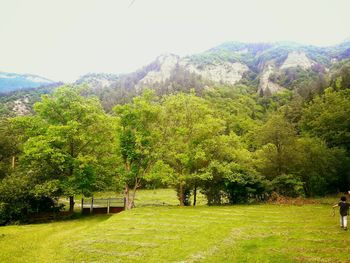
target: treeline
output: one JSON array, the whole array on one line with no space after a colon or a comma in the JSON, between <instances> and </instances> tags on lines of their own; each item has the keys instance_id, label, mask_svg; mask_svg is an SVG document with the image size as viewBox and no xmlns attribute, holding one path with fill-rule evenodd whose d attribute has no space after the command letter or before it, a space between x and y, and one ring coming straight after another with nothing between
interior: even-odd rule
<instances>
[{"instance_id":1,"label":"treeline","mask_svg":"<svg viewBox=\"0 0 350 263\"><path fill-rule=\"evenodd\" d=\"M106 114L97 98L84 96L84 87L60 87L51 95L44 95L41 101L35 104L33 115L1 120L0 133L0 224L15 220L22 220L32 213L57 209L57 199L62 196L70 197L70 210L74 210L74 195L91 196L94 191L110 190L124 191L128 209L133 207L136 190L142 187L173 187L177 191L180 205L190 205L191 194L195 205L197 191L202 192L207 198L209 205L228 203L238 203L265 199L273 192L288 196L316 196L348 190L350 178L350 90L343 87L341 79L332 87L308 101L290 90L270 97L259 97L246 86L224 87L208 89L199 97L192 93L181 93L159 96L149 90L134 98L131 103L115 106L112 114Z\"/></svg>"}]
</instances>

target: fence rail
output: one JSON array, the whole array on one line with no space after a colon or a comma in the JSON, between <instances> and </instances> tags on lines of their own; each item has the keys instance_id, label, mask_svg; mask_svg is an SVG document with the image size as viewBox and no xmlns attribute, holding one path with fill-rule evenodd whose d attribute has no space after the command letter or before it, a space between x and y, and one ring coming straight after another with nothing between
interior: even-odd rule
<instances>
[{"instance_id":1,"label":"fence rail","mask_svg":"<svg viewBox=\"0 0 350 263\"><path fill-rule=\"evenodd\" d=\"M85 199L83 198L81 202L81 210L83 214L101 214L118 213L124 210L125 210L125 198L91 198Z\"/></svg>"}]
</instances>

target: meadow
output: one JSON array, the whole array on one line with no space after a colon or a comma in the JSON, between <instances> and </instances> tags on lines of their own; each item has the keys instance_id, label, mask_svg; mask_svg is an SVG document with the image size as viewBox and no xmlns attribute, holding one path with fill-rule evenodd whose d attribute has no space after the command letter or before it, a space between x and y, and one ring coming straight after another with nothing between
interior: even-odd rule
<instances>
[{"instance_id":1,"label":"meadow","mask_svg":"<svg viewBox=\"0 0 350 263\"><path fill-rule=\"evenodd\" d=\"M338 212L333 218L330 203L336 202L336 197L325 199L325 202L300 206L268 204L260 204L207 207L202 201L198 207L178 207L174 190L141 191L136 208L117 214L82 217L77 219L49 223L0 227L0 262L350 262L349 251L350 233L340 229L338 225ZM160 205L151 206L156 200Z\"/></svg>"}]
</instances>

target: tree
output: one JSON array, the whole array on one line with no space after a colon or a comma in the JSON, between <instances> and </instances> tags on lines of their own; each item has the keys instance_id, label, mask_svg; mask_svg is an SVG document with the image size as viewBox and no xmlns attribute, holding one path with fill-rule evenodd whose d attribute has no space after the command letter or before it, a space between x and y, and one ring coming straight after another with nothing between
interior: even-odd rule
<instances>
[{"instance_id":1,"label":"tree","mask_svg":"<svg viewBox=\"0 0 350 263\"><path fill-rule=\"evenodd\" d=\"M158 124L159 110L159 105L156 103L154 95L151 91L146 91L143 96L134 98L132 103L123 105L119 105L114 108L114 110L119 120L120 127L118 132L119 136L119 153L121 157L123 165L119 169L118 175L120 180L124 183L125 190L124 190L126 201L126 208L131 209L134 205L135 195L137 190L141 185L141 181L151 169L153 164L157 161L157 155L155 150L156 146L159 141L159 137L156 128ZM132 189L132 195L129 194Z\"/></svg>"},{"instance_id":2,"label":"tree","mask_svg":"<svg viewBox=\"0 0 350 263\"><path fill-rule=\"evenodd\" d=\"M302 130L306 133L312 136L316 136L325 140L328 146L333 147L344 147L350 154L350 89L335 91L328 87L325 92L325 93L314 98L305 109L303 112L303 116L301 122Z\"/></svg>"},{"instance_id":3,"label":"tree","mask_svg":"<svg viewBox=\"0 0 350 263\"><path fill-rule=\"evenodd\" d=\"M9 120L0 120L0 179L1 179L8 175L13 171L14 171L16 164L16 158L19 152L18 145L18 141L15 135L12 131L11 126L11 124Z\"/></svg>"},{"instance_id":4,"label":"tree","mask_svg":"<svg viewBox=\"0 0 350 263\"><path fill-rule=\"evenodd\" d=\"M74 195L79 193L88 196L94 191L101 182L109 178L111 173L113 173L113 167L109 166L110 162L109 159L114 158L113 149L114 142L113 125L113 121L110 117L106 116L98 100L94 98L86 98L81 96L80 92L84 88L65 86L57 89L52 95L46 95L42 97L42 101L35 104L34 109L36 113L34 117L21 117L34 122L28 123L25 132L28 138L23 145L23 153L21 157L21 161L23 165L30 173L34 177L41 182L59 181L59 186L62 193L70 198L70 211L74 210ZM20 124L21 119L17 120Z\"/></svg>"},{"instance_id":5,"label":"tree","mask_svg":"<svg viewBox=\"0 0 350 263\"><path fill-rule=\"evenodd\" d=\"M256 153L257 160L256 165L263 175L269 178L273 178L279 175L290 173L293 166L292 164L295 158L294 146L296 138L294 128L290 123L286 121L282 115L277 114L270 117L264 126L258 131L256 135L262 146Z\"/></svg>"},{"instance_id":6,"label":"tree","mask_svg":"<svg viewBox=\"0 0 350 263\"><path fill-rule=\"evenodd\" d=\"M347 186L349 182L349 178L347 178L346 173L347 169L349 169L349 160L347 159L345 150L340 148L328 148L326 144L322 139L315 137L301 137L296 142L295 147L297 152L295 162L294 161L295 167L294 172L301 178L304 183L303 187L306 195L311 196L319 195L320 196L330 193L342 191L348 191Z\"/></svg>"},{"instance_id":7,"label":"tree","mask_svg":"<svg viewBox=\"0 0 350 263\"><path fill-rule=\"evenodd\" d=\"M262 185L263 179L257 173L253 167L252 162L251 153L246 149L246 145L242 142L241 138L232 132L228 135L223 135L217 136L211 140L211 143L206 145L208 158L210 161L208 166L201 170L201 184L202 192L206 195L209 205L216 204L221 204L225 199L232 203L246 202L249 197L260 195L263 189Z\"/></svg>"},{"instance_id":8,"label":"tree","mask_svg":"<svg viewBox=\"0 0 350 263\"><path fill-rule=\"evenodd\" d=\"M224 128L223 122L214 116L214 112L205 100L197 97L192 94L181 94L166 96L162 104L161 121L161 126L162 145L161 149L162 157L167 164L173 169L171 184L177 189L179 201L181 206L189 204L190 189L192 188L196 191L198 184L198 179L199 171L208 165L210 161L209 157L206 151L206 144L216 136L223 132Z\"/></svg>"}]
</instances>

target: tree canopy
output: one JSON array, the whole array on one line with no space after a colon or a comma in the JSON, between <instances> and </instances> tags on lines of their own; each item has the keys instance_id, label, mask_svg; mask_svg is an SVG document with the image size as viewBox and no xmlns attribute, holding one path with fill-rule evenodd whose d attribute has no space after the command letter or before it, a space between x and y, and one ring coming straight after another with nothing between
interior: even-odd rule
<instances>
[{"instance_id":1,"label":"tree canopy","mask_svg":"<svg viewBox=\"0 0 350 263\"><path fill-rule=\"evenodd\" d=\"M112 114L107 114L96 97L88 96L83 86L66 86L58 88L52 95L43 95L40 101L35 103L33 115L5 119L1 120L0 161L0 212L2 222L22 217L32 212L54 209L59 196L70 197L70 210L74 205L74 195L90 196L97 190L123 191L128 209L134 206L137 189L152 186L172 187L177 191L180 205L191 205L190 196L195 206L197 192L201 191L206 197L209 205L228 203L238 203L265 199L273 192L289 196L314 196L346 190L349 183L350 133L350 92L339 83L310 99L304 98L295 92L287 91L268 97L260 97L247 86L241 85L234 87L214 87L206 90L199 96L194 91L186 93L180 92L159 96L155 92L147 90L127 103L116 105Z\"/></svg>"}]
</instances>

